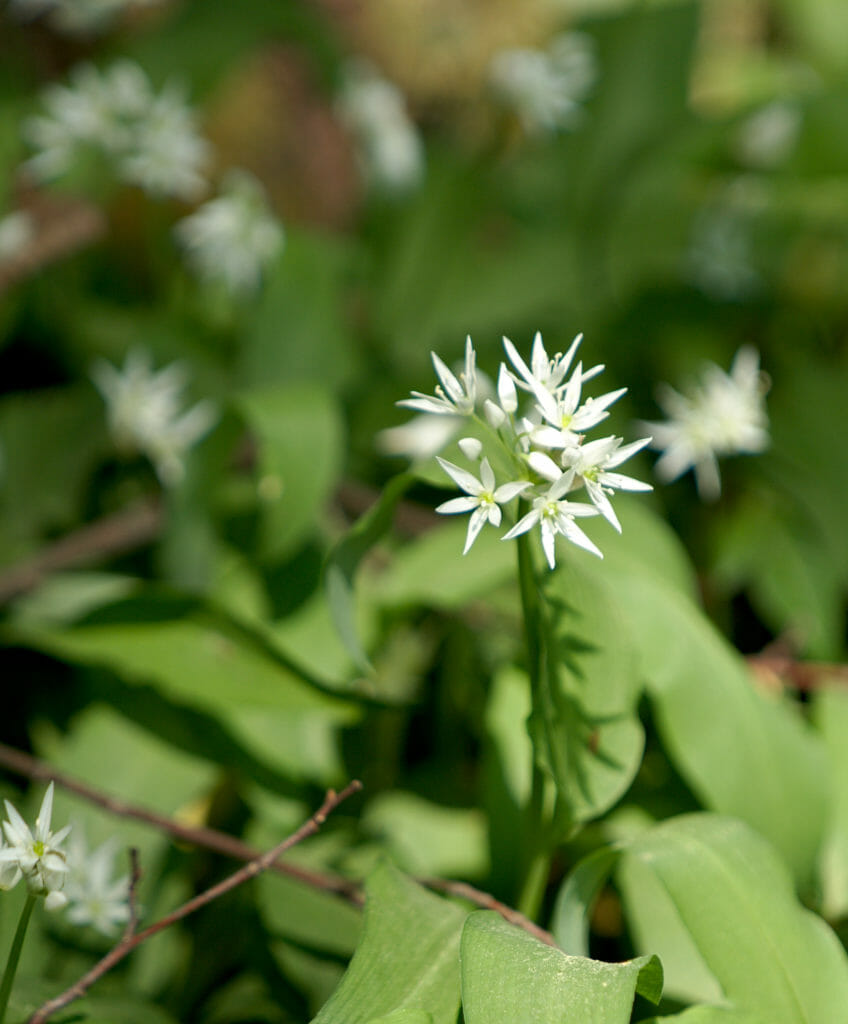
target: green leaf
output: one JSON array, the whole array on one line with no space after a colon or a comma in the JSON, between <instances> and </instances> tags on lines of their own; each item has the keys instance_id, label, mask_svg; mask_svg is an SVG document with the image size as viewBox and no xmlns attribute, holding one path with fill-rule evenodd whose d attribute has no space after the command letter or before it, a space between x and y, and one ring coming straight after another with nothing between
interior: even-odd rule
<instances>
[{"instance_id":1,"label":"green leaf","mask_svg":"<svg viewBox=\"0 0 848 1024\"><path fill-rule=\"evenodd\" d=\"M567 953L587 957L589 949L589 916L594 902L604 886L620 856L620 851L616 848L602 847L581 860L570 873L558 892L552 914L550 929L561 948Z\"/></svg>"},{"instance_id":2,"label":"green leaf","mask_svg":"<svg viewBox=\"0 0 848 1024\"><path fill-rule=\"evenodd\" d=\"M433 1018L431 1014L417 1010L400 1009L388 1015L373 1019L369 1024L433 1024Z\"/></svg>"},{"instance_id":3,"label":"green leaf","mask_svg":"<svg viewBox=\"0 0 848 1024\"><path fill-rule=\"evenodd\" d=\"M662 987L662 969L656 957L646 957L620 964L610 964L567 955L507 923L495 911L477 911L470 915L463 930L461 951L463 1015L466 1024L578 1024L629 1024L636 992L655 1002L659 1000Z\"/></svg>"},{"instance_id":4,"label":"green leaf","mask_svg":"<svg viewBox=\"0 0 848 1024\"><path fill-rule=\"evenodd\" d=\"M338 989L315 1019L314 1024L364 1024L401 1010L419 1010L432 1018L432 1024L455 1024L459 1003L459 941L466 910L425 891L388 864L383 863L372 872L366 883L366 901L362 940Z\"/></svg>"},{"instance_id":5,"label":"green leaf","mask_svg":"<svg viewBox=\"0 0 848 1024\"><path fill-rule=\"evenodd\" d=\"M631 843L622 856L619 881L639 943L664 958L667 992L684 993L688 979L679 973L673 948L683 933L718 985L718 994L734 1008L759 1015L770 1024L823 1024L844 1019L848 1000L848 958L836 936L820 918L803 908L796 898L790 873L773 848L743 822L710 814L695 814L672 819L651 829ZM660 898L668 905L667 921L674 921L674 929L665 929L652 910ZM645 879L654 879L654 886L643 886ZM629 874L631 864L640 870Z\"/></svg>"},{"instance_id":6,"label":"green leaf","mask_svg":"<svg viewBox=\"0 0 848 1024\"><path fill-rule=\"evenodd\" d=\"M698 1006L690 1008L679 1014L654 1018L644 1024L768 1024L767 1020L759 1015L744 1011L714 1006Z\"/></svg>"},{"instance_id":7,"label":"green leaf","mask_svg":"<svg viewBox=\"0 0 848 1024\"><path fill-rule=\"evenodd\" d=\"M848 912L848 742L848 694L839 686L835 685L818 690L813 697L813 721L823 739L828 760L828 777L832 794L831 811L821 857L822 911L829 920L842 919Z\"/></svg>"},{"instance_id":8,"label":"green leaf","mask_svg":"<svg viewBox=\"0 0 848 1024\"><path fill-rule=\"evenodd\" d=\"M259 492L261 503L260 554L263 559L279 560L289 554L313 532L337 478L341 459L342 429L340 417L334 402L322 388L302 384L280 385L243 393L237 402L258 442Z\"/></svg>"},{"instance_id":9,"label":"green leaf","mask_svg":"<svg viewBox=\"0 0 848 1024\"><path fill-rule=\"evenodd\" d=\"M408 474L401 474L393 479L386 487L377 503L363 515L337 544L328 557L324 575L327 597L335 625L348 653L361 670L367 673L373 672L373 668L359 638L355 622L354 597L354 578L361 560L379 539L390 529L396 505L413 481L413 477Z\"/></svg>"}]
</instances>

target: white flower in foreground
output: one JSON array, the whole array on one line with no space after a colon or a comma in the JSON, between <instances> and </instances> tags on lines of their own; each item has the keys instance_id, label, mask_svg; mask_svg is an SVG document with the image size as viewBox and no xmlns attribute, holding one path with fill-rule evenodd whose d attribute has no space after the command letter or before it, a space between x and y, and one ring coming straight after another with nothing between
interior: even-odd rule
<instances>
[{"instance_id":1,"label":"white flower in foreground","mask_svg":"<svg viewBox=\"0 0 848 1024\"><path fill-rule=\"evenodd\" d=\"M149 353L135 349L127 355L122 371L102 359L92 367L92 378L106 402L110 429L117 446L121 449L143 453L151 460L163 485L172 487L184 476L184 458L187 451L207 433L217 419L217 413L211 401L202 401L186 412L181 412L182 393L186 383L185 369L176 363L157 371L152 369Z\"/></svg>"},{"instance_id":2,"label":"white flower in foreground","mask_svg":"<svg viewBox=\"0 0 848 1024\"><path fill-rule=\"evenodd\" d=\"M503 540L512 539L539 525L543 550L550 568L555 568L555 537L560 534L572 543L602 558L602 553L574 521L576 517L587 517L599 515L598 510L594 505L564 500L564 496L570 488L573 481L573 473L566 472L544 493L534 499L531 511L522 517L510 531L504 535Z\"/></svg>"},{"instance_id":3,"label":"white flower in foreground","mask_svg":"<svg viewBox=\"0 0 848 1024\"><path fill-rule=\"evenodd\" d=\"M130 919L129 892L129 875L114 878L114 865L116 846L113 840L108 840L93 851L89 851L85 837L79 829L75 829L69 844L69 870L64 891L68 901L67 917L73 924L92 927L107 936L111 936Z\"/></svg>"},{"instance_id":4,"label":"white flower in foreground","mask_svg":"<svg viewBox=\"0 0 848 1024\"><path fill-rule=\"evenodd\" d=\"M261 282L263 270L283 247L284 235L282 227L270 211L262 186L253 176L243 171L232 171L224 179L221 195L208 201L176 225L175 234L186 252L187 260L201 278L223 282L232 294L245 295L257 290Z\"/></svg>"},{"instance_id":5,"label":"white flower in foreground","mask_svg":"<svg viewBox=\"0 0 848 1024\"><path fill-rule=\"evenodd\" d=\"M4 881L8 889L22 877L31 893L45 896L46 909L57 909L65 905L67 899L62 890L68 870L66 855L60 846L71 830L69 825L55 833L50 832L53 800L53 782L48 787L42 802L33 833L20 814L9 801L4 801L8 820L2 824L8 844L0 850L0 864L5 875Z\"/></svg>"},{"instance_id":6,"label":"white flower in foreground","mask_svg":"<svg viewBox=\"0 0 848 1024\"><path fill-rule=\"evenodd\" d=\"M760 371L758 353L751 346L745 346L736 353L729 375L714 364L707 364L697 387L687 396L667 386L659 394L658 401L668 417L668 421L645 424L653 433L652 447L664 450L655 467L659 478L668 483L693 468L700 497L705 500L716 500L722 491L717 456L762 452L769 445L768 424L764 401L768 381Z\"/></svg>"},{"instance_id":7,"label":"white flower in foreground","mask_svg":"<svg viewBox=\"0 0 848 1024\"><path fill-rule=\"evenodd\" d=\"M396 86L383 78L370 63L358 60L350 62L346 71L344 85L337 102L339 116L355 138L364 175L373 186L392 192L406 191L419 183L424 175L424 149L417 127L408 115L403 94Z\"/></svg>"},{"instance_id":8,"label":"white flower in foreground","mask_svg":"<svg viewBox=\"0 0 848 1024\"><path fill-rule=\"evenodd\" d=\"M466 342L465 369L456 377L434 353L433 359L440 382L433 397L413 391L413 397L397 404L415 409L448 426L437 438L453 436L466 417L480 429L458 440L459 449L471 463L480 463L480 478L443 459L437 460L465 495L443 503L436 511L444 513L471 512L464 553L468 551L485 523L499 526L503 516L501 506L520 495L523 508L531 507L503 537L512 540L538 525L545 557L551 568L555 568L555 544L557 535L601 557L601 552L574 520L584 517L601 515L620 533L621 526L610 499L616 491L650 491L650 485L617 471L621 464L650 442L647 438L628 444L615 435L593 441L586 439L586 433L608 417L608 408L627 390L623 388L596 397L583 397L583 384L603 370L601 365L584 372L580 362L571 370L571 364L582 337L578 334L566 352L550 358L539 334L535 335L529 367L509 339L503 338L508 361L500 364L495 392L485 386L488 378L476 370L476 357L469 337ZM510 482L497 487L492 464L509 466ZM590 502L571 501L566 496L583 488Z\"/></svg>"},{"instance_id":9,"label":"white flower in foreground","mask_svg":"<svg viewBox=\"0 0 848 1024\"><path fill-rule=\"evenodd\" d=\"M558 129L574 127L582 115L581 103L586 97L596 77L596 62L590 39L581 33L568 33L556 37L545 50L526 48L505 49L495 54L490 64L489 79L493 90L500 99L512 107L528 134L550 133Z\"/></svg>"},{"instance_id":10,"label":"white flower in foreground","mask_svg":"<svg viewBox=\"0 0 848 1024\"><path fill-rule=\"evenodd\" d=\"M466 492L466 496L448 500L437 507L435 511L445 514L471 512L463 555L470 549L486 522L497 527L501 524L502 516L500 505L506 503L532 486L529 481L510 482L497 487L494 474L487 459L482 459L479 480L469 473L446 460L437 457L438 463L462 490Z\"/></svg>"},{"instance_id":11,"label":"white flower in foreground","mask_svg":"<svg viewBox=\"0 0 848 1024\"><path fill-rule=\"evenodd\" d=\"M53 84L41 96L46 113L26 120L22 132L36 152L25 165L38 180L49 180L67 173L85 153L99 155L123 182L141 187L154 195L191 200L202 193L207 185L203 172L210 156L209 144L196 132L193 113L173 84L157 95L143 68L130 60L120 60L103 72L89 64L77 65L70 73L68 86Z\"/></svg>"},{"instance_id":12,"label":"white flower in foreground","mask_svg":"<svg viewBox=\"0 0 848 1024\"><path fill-rule=\"evenodd\" d=\"M419 392L412 391L413 398L396 402L398 406L425 412L443 415L470 415L474 410L477 393L476 364L476 355L469 335L466 340L464 371L457 378L436 353L432 352L431 356L440 384L435 387L435 396L429 396Z\"/></svg>"}]
</instances>

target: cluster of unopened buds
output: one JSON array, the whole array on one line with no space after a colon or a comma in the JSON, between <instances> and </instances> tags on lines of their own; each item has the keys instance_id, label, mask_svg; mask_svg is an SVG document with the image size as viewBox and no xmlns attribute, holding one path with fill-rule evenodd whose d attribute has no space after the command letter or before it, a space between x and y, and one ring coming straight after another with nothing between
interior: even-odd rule
<instances>
[{"instance_id":1,"label":"cluster of unopened buds","mask_svg":"<svg viewBox=\"0 0 848 1024\"><path fill-rule=\"evenodd\" d=\"M457 377L435 353L431 354L439 382L432 396L417 392L397 404L423 413L466 418L475 423L475 435L462 438L458 445L464 456L479 466L479 476L441 457L438 464L465 494L437 506L438 513L471 513L463 554L467 552L487 523L499 528L503 518L502 507L520 498L520 517L502 537L508 541L538 526L546 560L553 570L557 534L602 558L602 553L575 521L580 518L601 515L620 533L621 527L610 500L616 490L647 491L652 486L616 471L619 466L650 442L650 437L627 444L613 435L587 441L586 434L609 416L609 407L626 392L626 387L597 397L583 397L583 385L604 370L602 364L584 370L581 361L570 369L583 335L577 335L566 353L549 357L539 333L535 335L529 367L508 338L502 339L508 360L500 364L495 395L482 398L478 385L476 354L469 336L466 343L464 368ZM582 489L588 501L572 501L572 495Z\"/></svg>"}]
</instances>

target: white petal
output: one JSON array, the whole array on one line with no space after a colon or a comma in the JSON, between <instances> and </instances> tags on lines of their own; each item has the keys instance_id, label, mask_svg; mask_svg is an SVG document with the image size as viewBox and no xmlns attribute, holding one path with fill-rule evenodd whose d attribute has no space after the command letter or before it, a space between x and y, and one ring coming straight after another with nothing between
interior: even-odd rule
<instances>
[{"instance_id":1,"label":"white petal","mask_svg":"<svg viewBox=\"0 0 848 1024\"><path fill-rule=\"evenodd\" d=\"M509 414L513 413L517 410L518 404L517 392L515 384L506 367L505 364L501 363L497 383L497 389L500 405L503 411Z\"/></svg>"},{"instance_id":2,"label":"white petal","mask_svg":"<svg viewBox=\"0 0 848 1024\"><path fill-rule=\"evenodd\" d=\"M512 539L530 530L539 521L541 513L538 509L533 509L520 519L502 538L504 540Z\"/></svg>"},{"instance_id":3,"label":"white petal","mask_svg":"<svg viewBox=\"0 0 848 1024\"><path fill-rule=\"evenodd\" d=\"M496 430L504 423L507 417L503 409L490 399L485 399L483 407L484 413L487 421L492 428Z\"/></svg>"},{"instance_id":4,"label":"white petal","mask_svg":"<svg viewBox=\"0 0 848 1024\"><path fill-rule=\"evenodd\" d=\"M558 480L561 476L563 471L546 453L535 451L528 456L528 465L539 475L552 482Z\"/></svg>"},{"instance_id":5,"label":"white petal","mask_svg":"<svg viewBox=\"0 0 848 1024\"><path fill-rule=\"evenodd\" d=\"M439 379L448 397L455 403L461 401L464 397L464 392L460 383L453 373L435 352L431 352L431 357Z\"/></svg>"},{"instance_id":6,"label":"white petal","mask_svg":"<svg viewBox=\"0 0 848 1024\"><path fill-rule=\"evenodd\" d=\"M488 459L484 458L481 463L480 470L481 475L480 480L486 492L493 492L496 480Z\"/></svg>"},{"instance_id":7,"label":"white petal","mask_svg":"<svg viewBox=\"0 0 848 1024\"><path fill-rule=\"evenodd\" d=\"M498 487L493 496L496 502L500 503L504 503L508 502L518 495L522 493L532 486L531 481L516 481L506 483Z\"/></svg>"},{"instance_id":8,"label":"white petal","mask_svg":"<svg viewBox=\"0 0 848 1024\"><path fill-rule=\"evenodd\" d=\"M471 437L467 437L459 440L458 445L463 454L471 461L475 461L479 458L483 448L482 442L479 439Z\"/></svg>"},{"instance_id":9,"label":"white petal","mask_svg":"<svg viewBox=\"0 0 848 1024\"><path fill-rule=\"evenodd\" d=\"M479 503L475 498L465 496L451 499L443 503L436 507L435 512L442 514L452 514L463 513L474 510L479 507Z\"/></svg>"},{"instance_id":10,"label":"white petal","mask_svg":"<svg viewBox=\"0 0 848 1024\"><path fill-rule=\"evenodd\" d=\"M555 538L556 532L551 526L547 519L543 519L541 523L541 538L543 550L549 565L552 570L555 568Z\"/></svg>"},{"instance_id":11,"label":"white petal","mask_svg":"<svg viewBox=\"0 0 848 1024\"><path fill-rule=\"evenodd\" d=\"M469 473L461 468L438 456L437 461L442 468L454 481L461 489L472 495L478 495L483 489L479 480Z\"/></svg>"},{"instance_id":12,"label":"white petal","mask_svg":"<svg viewBox=\"0 0 848 1024\"><path fill-rule=\"evenodd\" d=\"M466 554L480 533L488 518L486 508L480 507L475 510L472 514L469 521L465 544L462 554Z\"/></svg>"},{"instance_id":13,"label":"white petal","mask_svg":"<svg viewBox=\"0 0 848 1024\"><path fill-rule=\"evenodd\" d=\"M603 554L600 550L573 521L569 519L561 528L563 533L571 543L583 548L601 558L603 558Z\"/></svg>"}]
</instances>

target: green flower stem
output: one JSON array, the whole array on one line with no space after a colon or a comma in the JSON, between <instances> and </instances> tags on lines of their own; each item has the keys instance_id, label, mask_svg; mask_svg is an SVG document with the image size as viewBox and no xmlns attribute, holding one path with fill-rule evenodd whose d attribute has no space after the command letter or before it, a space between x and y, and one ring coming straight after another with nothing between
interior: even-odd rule
<instances>
[{"instance_id":1,"label":"green flower stem","mask_svg":"<svg viewBox=\"0 0 848 1024\"><path fill-rule=\"evenodd\" d=\"M537 762L534 749L532 764L532 786L524 832L522 876L516 907L526 916L533 920L540 908L549 872L551 853L551 828L547 797L551 782ZM545 623L534 565L529 534L523 534L516 538L518 549L518 571L527 651L532 703L534 710L540 700L547 659ZM521 502L519 517L526 511Z\"/></svg>"},{"instance_id":2,"label":"green flower stem","mask_svg":"<svg viewBox=\"0 0 848 1024\"><path fill-rule=\"evenodd\" d=\"M24 904L10 950L5 970L0 985L0 1024L4 1021L7 1007L28 925L37 896L32 893L28 892L25 904Z\"/></svg>"}]
</instances>

